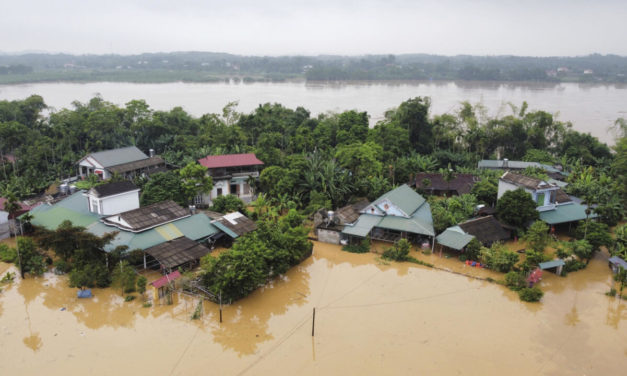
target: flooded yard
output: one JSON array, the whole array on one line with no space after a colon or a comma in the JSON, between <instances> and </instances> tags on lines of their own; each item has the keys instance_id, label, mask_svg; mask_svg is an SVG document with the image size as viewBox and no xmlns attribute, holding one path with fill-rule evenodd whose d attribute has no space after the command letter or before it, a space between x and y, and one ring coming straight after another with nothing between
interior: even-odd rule
<instances>
[{"instance_id":1,"label":"flooded yard","mask_svg":"<svg viewBox=\"0 0 627 376\"><path fill-rule=\"evenodd\" d=\"M599 375L622 374L627 364L627 303L605 296L612 283L606 254L597 254L586 269L562 278L546 272L540 286L546 293L540 304L521 302L515 293L497 284L409 263L384 262L375 254L354 254L342 252L338 246L315 242L313 256L249 297L224 308L223 323L219 323L217 305L205 301L201 320L190 320L198 300L179 295L173 305L157 305L144 309L140 299L125 303L117 290L94 289L94 299L77 300L75 289L68 288L66 277L50 274L4 285L0 297L0 375L62 375L86 373L92 375L181 375L348 374L529 375ZM501 278L500 274L467 266L455 259L413 252L415 257L452 271L483 277ZM312 310L316 307L315 335L312 339ZM0 263L0 274L16 268Z\"/></svg>"}]
</instances>

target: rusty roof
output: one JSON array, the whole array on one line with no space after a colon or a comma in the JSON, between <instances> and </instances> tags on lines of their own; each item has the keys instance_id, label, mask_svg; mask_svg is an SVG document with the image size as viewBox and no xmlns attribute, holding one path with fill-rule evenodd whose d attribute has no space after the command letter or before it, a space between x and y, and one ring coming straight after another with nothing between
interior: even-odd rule
<instances>
[{"instance_id":1,"label":"rusty roof","mask_svg":"<svg viewBox=\"0 0 627 376\"><path fill-rule=\"evenodd\" d=\"M541 189L545 189L558 186L536 178L514 173L508 171L502 175L500 179L507 182L530 189L534 190Z\"/></svg>"},{"instance_id":2,"label":"rusty roof","mask_svg":"<svg viewBox=\"0 0 627 376\"><path fill-rule=\"evenodd\" d=\"M185 217L190 216L190 212L177 204L172 199L147 206L103 218L102 221L106 224L111 225L134 232L140 232L159 225ZM128 226L118 223L119 220L126 222ZM116 221L116 216L118 221Z\"/></svg>"},{"instance_id":3,"label":"rusty roof","mask_svg":"<svg viewBox=\"0 0 627 376\"><path fill-rule=\"evenodd\" d=\"M491 215L489 216L481 217L464 222L458 225L465 233L475 236L482 244L490 244L497 241L503 241L509 239L509 235L503 228L499 222Z\"/></svg>"},{"instance_id":4,"label":"rusty roof","mask_svg":"<svg viewBox=\"0 0 627 376\"><path fill-rule=\"evenodd\" d=\"M446 182L442 174L438 173L416 173L414 184L416 188L422 188L423 190L456 191L458 195L470 193L472 188L477 181L477 177L471 174L455 173L452 180L450 182ZM424 185L423 182L426 178L429 180L430 185Z\"/></svg>"},{"instance_id":5,"label":"rusty roof","mask_svg":"<svg viewBox=\"0 0 627 376\"><path fill-rule=\"evenodd\" d=\"M211 251L208 248L184 236L173 240L168 241L146 249L145 252L154 257L164 268L173 268L191 261L198 260Z\"/></svg>"}]
</instances>

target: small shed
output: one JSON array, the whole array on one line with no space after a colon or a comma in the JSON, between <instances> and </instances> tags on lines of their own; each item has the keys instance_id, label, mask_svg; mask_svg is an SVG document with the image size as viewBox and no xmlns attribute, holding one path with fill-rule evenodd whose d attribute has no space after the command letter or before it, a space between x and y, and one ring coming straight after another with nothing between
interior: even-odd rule
<instances>
[{"instance_id":1,"label":"small shed","mask_svg":"<svg viewBox=\"0 0 627 376\"><path fill-rule=\"evenodd\" d=\"M508 240L510 236L508 232L503 227L493 216L489 215L490 216L481 217L469 220L458 225L465 233L475 236L483 245L488 246L495 242L504 241Z\"/></svg>"},{"instance_id":2,"label":"small shed","mask_svg":"<svg viewBox=\"0 0 627 376\"><path fill-rule=\"evenodd\" d=\"M553 260L545 262L539 263L539 268L542 270L555 269L555 273L558 275L562 275L562 270L565 263L562 259L555 259L557 260Z\"/></svg>"},{"instance_id":3,"label":"small shed","mask_svg":"<svg viewBox=\"0 0 627 376\"><path fill-rule=\"evenodd\" d=\"M177 270L164 276L150 283L153 289L153 294L155 301L156 301L166 296L168 287L175 288L176 286L176 280L181 277L181 273Z\"/></svg>"},{"instance_id":4,"label":"small shed","mask_svg":"<svg viewBox=\"0 0 627 376\"><path fill-rule=\"evenodd\" d=\"M437 242L441 245L453 249L460 251L464 249L469 242L474 238L474 236L466 233L458 226L453 226L448 228L442 233L436 237Z\"/></svg>"},{"instance_id":5,"label":"small shed","mask_svg":"<svg viewBox=\"0 0 627 376\"><path fill-rule=\"evenodd\" d=\"M618 273L621 267L626 270L627 270L627 261L626 261L621 258L617 256L613 256L609 258L608 263L608 264L611 269L613 273Z\"/></svg>"}]
</instances>

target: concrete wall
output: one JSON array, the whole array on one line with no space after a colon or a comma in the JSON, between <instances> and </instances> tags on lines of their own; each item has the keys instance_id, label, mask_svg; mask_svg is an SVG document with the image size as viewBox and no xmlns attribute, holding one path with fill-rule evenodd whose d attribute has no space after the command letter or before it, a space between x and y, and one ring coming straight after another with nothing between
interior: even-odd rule
<instances>
[{"instance_id":1,"label":"concrete wall","mask_svg":"<svg viewBox=\"0 0 627 376\"><path fill-rule=\"evenodd\" d=\"M103 213L100 214L108 215L115 214L139 208L140 207L139 200L139 191L133 192L128 192L118 195L106 197L102 199L103 203Z\"/></svg>"},{"instance_id":2,"label":"concrete wall","mask_svg":"<svg viewBox=\"0 0 627 376\"><path fill-rule=\"evenodd\" d=\"M318 240L322 242L334 244L340 244L340 232L319 228L317 230L318 236Z\"/></svg>"}]
</instances>

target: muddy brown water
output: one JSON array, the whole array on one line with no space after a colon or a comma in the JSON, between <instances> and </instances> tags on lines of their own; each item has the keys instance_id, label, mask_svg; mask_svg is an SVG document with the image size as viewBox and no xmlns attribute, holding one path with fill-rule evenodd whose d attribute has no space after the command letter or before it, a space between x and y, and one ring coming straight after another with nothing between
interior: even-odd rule
<instances>
[{"instance_id":1,"label":"muddy brown water","mask_svg":"<svg viewBox=\"0 0 627 376\"><path fill-rule=\"evenodd\" d=\"M75 289L67 288L67 278L50 274L4 285L0 297L0 375L111 375L186 375L205 374L228 375L406 374L471 375L615 375L622 374L627 364L627 304L604 295L612 283L606 254L598 254L586 269L563 278L546 273L540 287L546 292L541 304L522 303L516 294L499 285L414 264L382 262L376 254L352 254L341 251L338 246L315 242L313 256L249 297L224 308L224 323L218 323L218 306L205 301L202 320L190 320L198 301L185 296L177 296L174 304L143 308L139 299L125 303L119 293L111 289L94 289L94 299L77 300ZM472 268L454 259L413 252L415 256L455 271L484 277L500 275L483 269ZM312 311L316 307L315 337L311 337ZM12 265L0 264L0 273L15 269Z\"/></svg>"}]
</instances>

